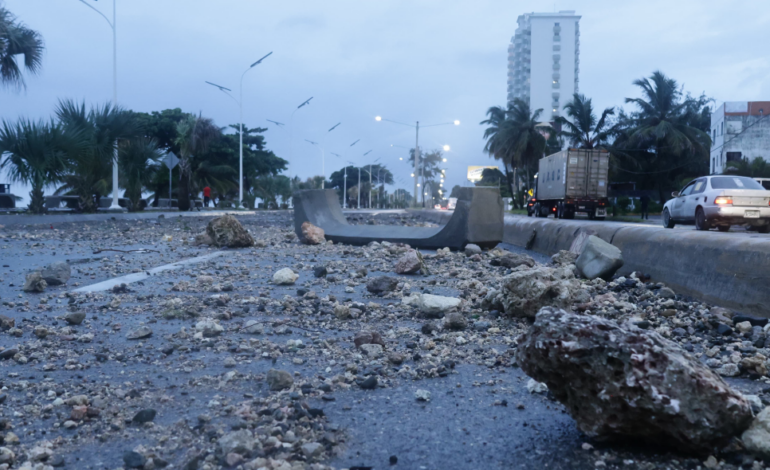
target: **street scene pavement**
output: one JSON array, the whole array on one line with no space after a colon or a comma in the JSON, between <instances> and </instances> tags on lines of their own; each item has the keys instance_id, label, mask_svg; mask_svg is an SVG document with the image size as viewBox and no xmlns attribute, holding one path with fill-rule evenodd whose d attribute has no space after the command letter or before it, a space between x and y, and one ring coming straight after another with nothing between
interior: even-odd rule
<instances>
[{"instance_id":1,"label":"street scene pavement","mask_svg":"<svg viewBox=\"0 0 770 470\"><path fill-rule=\"evenodd\" d=\"M395 274L394 265L408 250L402 246L374 243L362 248L328 243L313 246L298 243L289 211L239 215L239 219L256 241L254 247L218 249L194 243L211 219L163 214L150 219L7 226L0 229L2 324L2 419L5 463L42 462L57 468L97 469L132 468L375 468L441 469L464 468L699 468L709 455L688 455L666 446L656 448L611 444L588 438L543 385L529 378L516 363L517 338L530 327L530 319L509 317L484 302L485 294L518 264L554 266L551 258L507 245L479 253L423 251L426 274ZM601 317L620 319L630 316L635 302L649 325L716 367L764 354L764 335L747 343L737 330L726 336L693 320L724 317L718 308L667 292L653 280L619 279L613 282L581 281L585 306ZM27 274L59 261L71 266L71 277L62 285L49 285L40 292L22 292ZM764 403L770 390L765 376L745 375L728 379L734 387ZM431 225L413 214L349 215L350 223ZM726 448L718 456L725 468L736 468L754 459L737 448ZM441 300L433 309L423 309L407 302L413 294L432 294ZM163 271L154 269L175 263L180 267Z\"/></svg>"}]
</instances>

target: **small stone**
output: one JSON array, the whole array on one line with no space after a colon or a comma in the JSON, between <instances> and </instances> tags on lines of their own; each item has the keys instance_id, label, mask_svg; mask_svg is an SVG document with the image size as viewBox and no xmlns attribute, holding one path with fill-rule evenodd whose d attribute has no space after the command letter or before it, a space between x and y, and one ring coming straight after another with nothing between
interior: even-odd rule
<instances>
[{"instance_id":1,"label":"small stone","mask_svg":"<svg viewBox=\"0 0 770 470\"><path fill-rule=\"evenodd\" d=\"M157 413L155 409L143 409L135 414L131 422L138 424L142 424L153 421Z\"/></svg>"},{"instance_id":2,"label":"small stone","mask_svg":"<svg viewBox=\"0 0 770 470\"><path fill-rule=\"evenodd\" d=\"M383 355L383 347L378 344L361 344L360 348L369 358L373 359L377 359Z\"/></svg>"},{"instance_id":3,"label":"small stone","mask_svg":"<svg viewBox=\"0 0 770 470\"><path fill-rule=\"evenodd\" d=\"M356 347L360 347L365 344L376 344L385 347L385 343L381 335L377 332L366 331L362 331L357 333L354 339L354 343Z\"/></svg>"},{"instance_id":4,"label":"small stone","mask_svg":"<svg viewBox=\"0 0 770 470\"><path fill-rule=\"evenodd\" d=\"M464 249L464 254L465 252L466 256L471 256L482 253L482 250L478 245L474 244L467 244Z\"/></svg>"},{"instance_id":5,"label":"small stone","mask_svg":"<svg viewBox=\"0 0 770 470\"><path fill-rule=\"evenodd\" d=\"M224 333L224 328L218 323L211 319L205 319L196 323L195 327L196 331L200 332L202 336L207 338L219 336L223 331Z\"/></svg>"},{"instance_id":6,"label":"small stone","mask_svg":"<svg viewBox=\"0 0 770 470\"><path fill-rule=\"evenodd\" d=\"M137 340L147 338L151 336L154 332L147 326L142 326L137 329L130 332L125 337L130 340Z\"/></svg>"},{"instance_id":7,"label":"small stone","mask_svg":"<svg viewBox=\"0 0 770 470\"><path fill-rule=\"evenodd\" d=\"M334 306L333 312L336 318L340 320L345 320L351 317L351 310L349 306L342 304L338 304Z\"/></svg>"},{"instance_id":8,"label":"small stone","mask_svg":"<svg viewBox=\"0 0 770 470\"><path fill-rule=\"evenodd\" d=\"M26 277L25 283L22 289L25 292L39 293L45 291L48 284L43 278L39 271L35 271L28 274Z\"/></svg>"},{"instance_id":9,"label":"small stone","mask_svg":"<svg viewBox=\"0 0 770 470\"><path fill-rule=\"evenodd\" d=\"M430 401L431 397L431 393L428 391L423 389L419 389L415 391L414 395L416 400L426 402Z\"/></svg>"},{"instance_id":10,"label":"small stone","mask_svg":"<svg viewBox=\"0 0 770 470\"><path fill-rule=\"evenodd\" d=\"M444 327L446 329L459 331L460 330L464 330L467 326L467 322L465 318L461 313L457 312L453 312L447 314L445 318Z\"/></svg>"},{"instance_id":11,"label":"small stone","mask_svg":"<svg viewBox=\"0 0 770 470\"><path fill-rule=\"evenodd\" d=\"M5 331L11 329L15 327L15 319L12 318L4 315L0 315L0 330Z\"/></svg>"},{"instance_id":12,"label":"small stone","mask_svg":"<svg viewBox=\"0 0 770 470\"><path fill-rule=\"evenodd\" d=\"M388 361L391 363L395 365L400 365L404 363L405 357L404 355L399 353L393 352L388 355Z\"/></svg>"},{"instance_id":13,"label":"small stone","mask_svg":"<svg viewBox=\"0 0 770 470\"><path fill-rule=\"evenodd\" d=\"M254 245L254 240L251 235L234 216L228 214L211 220L207 226L206 231L213 244L220 247L225 246L230 248L249 247Z\"/></svg>"},{"instance_id":14,"label":"small stone","mask_svg":"<svg viewBox=\"0 0 770 470\"><path fill-rule=\"evenodd\" d=\"M536 393L540 394L544 393L548 391L548 386L545 384L537 381L533 379L529 379L526 385L527 390L532 394Z\"/></svg>"},{"instance_id":15,"label":"small stone","mask_svg":"<svg viewBox=\"0 0 770 470\"><path fill-rule=\"evenodd\" d=\"M378 381L376 376L369 376L369 377L362 381L358 383L361 388L367 390L371 390L376 388L378 384Z\"/></svg>"},{"instance_id":16,"label":"small stone","mask_svg":"<svg viewBox=\"0 0 770 470\"><path fill-rule=\"evenodd\" d=\"M145 456L137 452L133 451L128 451L123 454L123 460L126 467L130 469L135 468L143 468L147 460Z\"/></svg>"},{"instance_id":17,"label":"small stone","mask_svg":"<svg viewBox=\"0 0 770 470\"><path fill-rule=\"evenodd\" d=\"M314 225L309 222L304 222L301 226L301 232L302 234L301 239L302 243L310 245L317 245L322 244L326 242L325 233L323 229Z\"/></svg>"},{"instance_id":18,"label":"small stone","mask_svg":"<svg viewBox=\"0 0 770 470\"><path fill-rule=\"evenodd\" d=\"M79 325L85 320L86 314L82 312L72 312L65 315L65 320L68 324L73 325Z\"/></svg>"},{"instance_id":19,"label":"small stone","mask_svg":"<svg viewBox=\"0 0 770 470\"><path fill-rule=\"evenodd\" d=\"M733 377L740 375L740 370L737 364L729 363L725 364L717 369L716 372L722 376Z\"/></svg>"},{"instance_id":20,"label":"small stone","mask_svg":"<svg viewBox=\"0 0 770 470\"><path fill-rule=\"evenodd\" d=\"M658 290L658 296L662 298L668 299L672 299L676 296L675 292L671 289L667 287L663 287Z\"/></svg>"},{"instance_id":21,"label":"small stone","mask_svg":"<svg viewBox=\"0 0 770 470\"><path fill-rule=\"evenodd\" d=\"M313 267L314 275L316 278L325 277L328 273L328 269L326 266L321 265Z\"/></svg>"},{"instance_id":22,"label":"small stone","mask_svg":"<svg viewBox=\"0 0 770 470\"><path fill-rule=\"evenodd\" d=\"M39 325L34 328L33 333L36 337L41 338L41 339L46 337L49 333L49 331L46 327L42 326Z\"/></svg>"},{"instance_id":23,"label":"small stone","mask_svg":"<svg viewBox=\"0 0 770 470\"><path fill-rule=\"evenodd\" d=\"M733 333L733 329L728 326L724 324L721 323L717 325L717 329L716 330L718 334L726 336L730 335Z\"/></svg>"},{"instance_id":24,"label":"small stone","mask_svg":"<svg viewBox=\"0 0 770 470\"><path fill-rule=\"evenodd\" d=\"M368 291L374 294L379 294L386 293L392 291L396 289L399 281L398 278L386 276L382 276L373 278L368 282L366 287Z\"/></svg>"},{"instance_id":25,"label":"small stone","mask_svg":"<svg viewBox=\"0 0 770 470\"><path fill-rule=\"evenodd\" d=\"M237 363L234 357L228 357L224 359L223 364L225 368L231 368L236 367Z\"/></svg>"},{"instance_id":26,"label":"small stone","mask_svg":"<svg viewBox=\"0 0 770 470\"><path fill-rule=\"evenodd\" d=\"M244 325L242 329L245 333L252 334L264 334L264 328L262 323L256 320L248 320Z\"/></svg>"},{"instance_id":27,"label":"small stone","mask_svg":"<svg viewBox=\"0 0 770 470\"><path fill-rule=\"evenodd\" d=\"M393 270L398 274L412 274L418 272L424 264L421 255L416 250L409 250L398 260Z\"/></svg>"},{"instance_id":28,"label":"small stone","mask_svg":"<svg viewBox=\"0 0 770 470\"><path fill-rule=\"evenodd\" d=\"M299 277L300 276L289 268L283 268L275 273L273 276L273 283L277 285L289 285L294 284Z\"/></svg>"},{"instance_id":29,"label":"small stone","mask_svg":"<svg viewBox=\"0 0 770 470\"><path fill-rule=\"evenodd\" d=\"M294 382L292 375L288 372L281 370L274 369L270 369L267 374L266 379L267 382L271 391L279 391L291 388Z\"/></svg>"},{"instance_id":30,"label":"small stone","mask_svg":"<svg viewBox=\"0 0 770 470\"><path fill-rule=\"evenodd\" d=\"M315 458L319 456L323 453L324 449L323 445L317 442L312 442L301 445L301 449L303 454L308 458Z\"/></svg>"},{"instance_id":31,"label":"small stone","mask_svg":"<svg viewBox=\"0 0 770 470\"><path fill-rule=\"evenodd\" d=\"M601 278L606 280L611 278L614 273L623 266L623 257L620 249L609 243L593 235L590 235L576 261L577 268L581 275L588 279L592 279Z\"/></svg>"},{"instance_id":32,"label":"small stone","mask_svg":"<svg viewBox=\"0 0 770 470\"><path fill-rule=\"evenodd\" d=\"M743 321L743 322L735 324L735 328L741 333L746 333L752 330L752 326L751 322L747 321Z\"/></svg>"},{"instance_id":33,"label":"small stone","mask_svg":"<svg viewBox=\"0 0 770 470\"><path fill-rule=\"evenodd\" d=\"M49 265L42 269L41 274L42 278L46 281L49 286L53 286L65 284L67 283L71 276L71 268L69 264L63 261L58 261Z\"/></svg>"},{"instance_id":34,"label":"small stone","mask_svg":"<svg viewBox=\"0 0 770 470\"><path fill-rule=\"evenodd\" d=\"M765 408L755 417L750 426L741 436L741 440L748 451L759 456L764 459L770 459L770 407Z\"/></svg>"}]
</instances>

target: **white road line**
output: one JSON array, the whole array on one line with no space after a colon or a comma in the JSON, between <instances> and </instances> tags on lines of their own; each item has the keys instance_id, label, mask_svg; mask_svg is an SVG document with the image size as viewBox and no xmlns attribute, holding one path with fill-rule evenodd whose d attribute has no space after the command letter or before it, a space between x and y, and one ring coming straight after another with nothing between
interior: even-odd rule
<instances>
[{"instance_id":1,"label":"white road line","mask_svg":"<svg viewBox=\"0 0 770 470\"><path fill-rule=\"evenodd\" d=\"M108 290L117 285L124 284L129 284L149 278L150 275L181 268L188 265L200 263L218 257L228 255L233 253L233 251L217 251L202 256L196 257L157 267L139 273L135 273L111 279L87 286L79 288L73 291L75 293L81 293L96 292Z\"/></svg>"}]
</instances>

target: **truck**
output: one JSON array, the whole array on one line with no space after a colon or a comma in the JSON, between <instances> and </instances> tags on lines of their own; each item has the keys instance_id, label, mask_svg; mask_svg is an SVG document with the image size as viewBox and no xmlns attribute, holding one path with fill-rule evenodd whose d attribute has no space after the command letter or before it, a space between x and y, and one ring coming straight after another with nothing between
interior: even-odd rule
<instances>
[{"instance_id":1,"label":"truck","mask_svg":"<svg viewBox=\"0 0 770 470\"><path fill-rule=\"evenodd\" d=\"M597 149L578 149L570 148L540 159L536 182L532 213L536 217L547 217L552 214L558 219L573 219L578 212L585 213L592 220L605 220L608 205L607 192L608 186L609 152Z\"/></svg>"}]
</instances>

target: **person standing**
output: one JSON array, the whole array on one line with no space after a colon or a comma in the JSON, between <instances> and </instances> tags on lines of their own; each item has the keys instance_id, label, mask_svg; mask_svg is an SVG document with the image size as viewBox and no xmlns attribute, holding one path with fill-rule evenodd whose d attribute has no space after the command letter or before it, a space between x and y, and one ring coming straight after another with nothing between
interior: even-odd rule
<instances>
[{"instance_id":1,"label":"person standing","mask_svg":"<svg viewBox=\"0 0 770 470\"><path fill-rule=\"evenodd\" d=\"M207 186L203 188L204 204L205 207L208 208L210 200L211 192L211 187Z\"/></svg>"},{"instance_id":2,"label":"person standing","mask_svg":"<svg viewBox=\"0 0 770 470\"><path fill-rule=\"evenodd\" d=\"M641 209L641 219L645 219L648 220L649 218L649 213L648 206L649 208L650 197L645 194L640 197Z\"/></svg>"}]
</instances>

